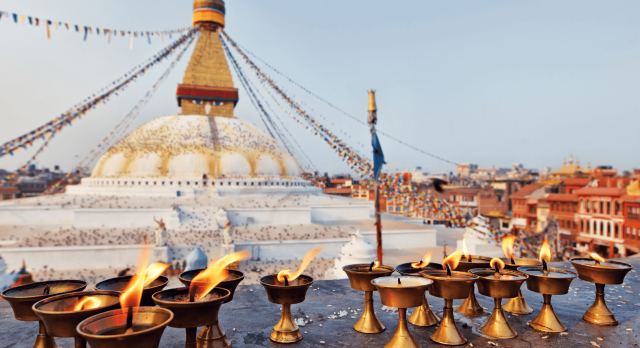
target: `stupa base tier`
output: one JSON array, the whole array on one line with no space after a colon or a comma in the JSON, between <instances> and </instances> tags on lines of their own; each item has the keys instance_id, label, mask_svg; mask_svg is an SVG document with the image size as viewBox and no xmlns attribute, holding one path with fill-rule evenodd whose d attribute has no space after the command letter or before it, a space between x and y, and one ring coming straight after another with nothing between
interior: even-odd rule
<instances>
[{"instance_id":1,"label":"stupa base tier","mask_svg":"<svg viewBox=\"0 0 640 348\"><path fill-rule=\"evenodd\" d=\"M413 314L409 317L408 321L412 324L418 326L427 327L435 325L439 323L440 319L430 308L426 298L424 298L421 306L417 307Z\"/></svg>"},{"instance_id":2,"label":"stupa base tier","mask_svg":"<svg viewBox=\"0 0 640 348\"><path fill-rule=\"evenodd\" d=\"M457 327L453 312L453 300L449 299L445 299L445 305L443 311L443 317L435 333L430 337L432 341L445 345L450 345L454 346L466 344L467 340L462 334Z\"/></svg>"},{"instance_id":3,"label":"stupa base tier","mask_svg":"<svg viewBox=\"0 0 640 348\"><path fill-rule=\"evenodd\" d=\"M475 295L475 287L472 287L469 296L462 303L457 309L457 313L467 316L476 316L483 315L484 311L483 307L479 303Z\"/></svg>"},{"instance_id":4,"label":"stupa base tier","mask_svg":"<svg viewBox=\"0 0 640 348\"><path fill-rule=\"evenodd\" d=\"M218 321L215 324L204 326L200 333L198 335L196 342L196 348L228 348L232 346L231 341L227 338L225 333L220 326Z\"/></svg>"},{"instance_id":5,"label":"stupa base tier","mask_svg":"<svg viewBox=\"0 0 640 348\"><path fill-rule=\"evenodd\" d=\"M373 292L371 291L365 291L365 298L364 309L360 318L354 326L354 330L363 333L379 333L385 331L385 326L380 322L375 313L374 309Z\"/></svg>"},{"instance_id":6,"label":"stupa base tier","mask_svg":"<svg viewBox=\"0 0 640 348\"><path fill-rule=\"evenodd\" d=\"M484 327L480 330L485 334L496 338L503 339L507 339L514 338L518 336L517 332L514 330L507 320L503 311L501 303L502 299L495 299L495 307L491 316Z\"/></svg>"},{"instance_id":7,"label":"stupa base tier","mask_svg":"<svg viewBox=\"0 0 640 348\"><path fill-rule=\"evenodd\" d=\"M551 302L551 295L543 294L544 299L543 306L540 312L535 319L530 322L530 326L536 330L546 332L563 332L567 331L567 327L560 321L553 309Z\"/></svg>"},{"instance_id":8,"label":"stupa base tier","mask_svg":"<svg viewBox=\"0 0 640 348\"><path fill-rule=\"evenodd\" d=\"M503 310L510 313L517 314L530 314L534 312L534 311L528 304L525 299L520 289L517 297L509 299L506 304L502 306Z\"/></svg>"},{"instance_id":9,"label":"stupa base tier","mask_svg":"<svg viewBox=\"0 0 640 348\"><path fill-rule=\"evenodd\" d=\"M290 304L283 304L281 317L278 323L274 327L270 337L271 340L278 343L293 343L302 340L302 336L300 333L299 328L293 321L290 310Z\"/></svg>"},{"instance_id":10,"label":"stupa base tier","mask_svg":"<svg viewBox=\"0 0 640 348\"><path fill-rule=\"evenodd\" d=\"M410 332L407 324L407 320L406 316L407 310L406 308L398 308L399 317L398 326L396 331L390 341L383 346L386 348L422 348L418 343L413 337Z\"/></svg>"},{"instance_id":11,"label":"stupa base tier","mask_svg":"<svg viewBox=\"0 0 640 348\"><path fill-rule=\"evenodd\" d=\"M596 284L596 297L594 302L590 308L586 312L583 316L583 319L588 322L598 325L607 326L614 326L619 324L613 313L606 304L604 297L604 292L605 284Z\"/></svg>"}]
</instances>

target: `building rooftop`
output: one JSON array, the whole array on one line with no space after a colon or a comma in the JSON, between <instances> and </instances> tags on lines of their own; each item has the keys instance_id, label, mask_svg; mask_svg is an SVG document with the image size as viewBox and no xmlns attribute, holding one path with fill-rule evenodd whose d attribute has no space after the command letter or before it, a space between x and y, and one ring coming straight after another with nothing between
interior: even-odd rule
<instances>
[{"instance_id":1,"label":"building rooftop","mask_svg":"<svg viewBox=\"0 0 640 348\"><path fill-rule=\"evenodd\" d=\"M575 186L584 186L588 185L591 180L590 178L569 178L565 180L564 180L563 184L566 186L570 186L568 185Z\"/></svg>"},{"instance_id":2,"label":"building rooftop","mask_svg":"<svg viewBox=\"0 0 640 348\"><path fill-rule=\"evenodd\" d=\"M622 188L616 188L594 187L586 187L578 190L574 191L574 194L579 195L605 196L620 196L626 194L626 189Z\"/></svg>"},{"instance_id":3,"label":"building rooftop","mask_svg":"<svg viewBox=\"0 0 640 348\"><path fill-rule=\"evenodd\" d=\"M548 194L546 198L547 201L555 201L572 202L576 202L578 201L578 197L576 195L572 194Z\"/></svg>"},{"instance_id":4,"label":"building rooftop","mask_svg":"<svg viewBox=\"0 0 640 348\"><path fill-rule=\"evenodd\" d=\"M533 193L539 189L543 187L543 185L537 184L530 184L532 185L527 185L523 187L518 191L514 193L509 197L512 199L520 199L529 198L528 196Z\"/></svg>"}]
</instances>

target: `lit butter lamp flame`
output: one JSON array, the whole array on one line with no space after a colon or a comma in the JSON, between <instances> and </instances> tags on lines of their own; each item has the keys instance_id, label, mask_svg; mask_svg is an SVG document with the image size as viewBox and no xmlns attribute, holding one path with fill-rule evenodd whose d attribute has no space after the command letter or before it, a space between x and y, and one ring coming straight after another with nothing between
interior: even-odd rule
<instances>
[{"instance_id":1,"label":"lit butter lamp flame","mask_svg":"<svg viewBox=\"0 0 640 348\"><path fill-rule=\"evenodd\" d=\"M463 253L468 262L472 262L472 257L468 251L468 250L466 246L466 236L463 237L462 245L463 249Z\"/></svg>"},{"instance_id":2,"label":"lit butter lamp flame","mask_svg":"<svg viewBox=\"0 0 640 348\"><path fill-rule=\"evenodd\" d=\"M150 246L145 246L141 251L138 263L136 267L135 272L127 286L120 296L119 299L123 313L126 311L127 315L126 330L125 334L133 333L132 325L133 317L133 313L132 308L139 307L141 300L144 287L150 284L161 275L169 266L169 264L159 263L155 263L148 265L150 250Z\"/></svg>"},{"instance_id":3,"label":"lit butter lamp flame","mask_svg":"<svg viewBox=\"0 0 640 348\"><path fill-rule=\"evenodd\" d=\"M369 268L369 272L371 272L376 269L380 267L380 262L378 261L376 261L371 263Z\"/></svg>"},{"instance_id":4,"label":"lit butter lamp flame","mask_svg":"<svg viewBox=\"0 0 640 348\"><path fill-rule=\"evenodd\" d=\"M456 251L444 258L442 262L443 267L447 272L447 274L450 278L451 274L451 271L456 269L460 261L462 256L462 252L460 250L456 250Z\"/></svg>"},{"instance_id":5,"label":"lit butter lamp flame","mask_svg":"<svg viewBox=\"0 0 640 348\"><path fill-rule=\"evenodd\" d=\"M505 267L505 263L499 258L492 258L492 260L490 262L490 267L495 269L495 273L494 277L498 279L500 278L500 271L504 269Z\"/></svg>"},{"instance_id":6,"label":"lit butter lamp flame","mask_svg":"<svg viewBox=\"0 0 640 348\"><path fill-rule=\"evenodd\" d=\"M275 284L280 286L283 282L286 287L290 281L292 281L298 278L306 268L309 264L322 250L322 248L314 248L307 253L304 257L299 268L296 272L292 274L290 270L286 269L281 271L277 274L277 280L280 284Z\"/></svg>"},{"instance_id":7,"label":"lit butter lamp flame","mask_svg":"<svg viewBox=\"0 0 640 348\"><path fill-rule=\"evenodd\" d=\"M90 296L86 297L82 297L76 304L73 309L73 311L77 311L86 310L97 308L102 304L102 301L97 297L93 296Z\"/></svg>"},{"instance_id":8,"label":"lit butter lamp flame","mask_svg":"<svg viewBox=\"0 0 640 348\"><path fill-rule=\"evenodd\" d=\"M548 272L548 267L547 262L551 262L551 249L547 238L545 237L540 251L539 258L543 265L543 271L546 276Z\"/></svg>"},{"instance_id":9,"label":"lit butter lamp flame","mask_svg":"<svg viewBox=\"0 0 640 348\"><path fill-rule=\"evenodd\" d=\"M600 265L601 261L603 263L607 261L602 257L596 253L589 252L589 256L595 260L595 265Z\"/></svg>"},{"instance_id":10,"label":"lit butter lamp flame","mask_svg":"<svg viewBox=\"0 0 640 348\"><path fill-rule=\"evenodd\" d=\"M516 239L516 236L510 235L512 236L506 236L502 238L502 249L506 258L511 260L511 264L515 264L514 253L514 247Z\"/></svg>"},{"instance_id":11,"label":"lit butter lamp flame","mask_svg":"<svg viewBox=\"0 0 640 348\"><path fill-rule=\"evenodd\" d=\"M430 263L432 256L432 251L427 251L424 255L420 262L411 263L411 266L414 268L421 268L426 267Z\"/></svg>"},{"instance_id":12,"label":"lit butter lamp flame","mask_svg":"<svg viewBox=\"0 0 640 348\"><path fill-rule=\"evenodd\" d=\"M212 290L219 284L226 279L229 273L226 267L233 263L249 258L252 255L247 251L239 251L227 255L212 263L204 270L194 277L190 285L189 294L189 302L196 302L201 300Z\"/></svg>"}]
</instances>

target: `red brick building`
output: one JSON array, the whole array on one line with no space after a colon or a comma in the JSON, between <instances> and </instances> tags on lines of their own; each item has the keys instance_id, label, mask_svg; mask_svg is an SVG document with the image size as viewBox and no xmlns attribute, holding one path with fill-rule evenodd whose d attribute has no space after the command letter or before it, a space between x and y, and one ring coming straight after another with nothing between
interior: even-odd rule
<instances>
[{"instance_id":1,"label":"red brick building","mask_svg":"<svg viewBox=\"0 0 640 348\"><path fill-rule=\"evenodd\" d=\"M629 256L640 252L640 196L625 196L623 205L624 223L623 237L624 241L625 256Z\"/></svg>"},{"instance_id":2,"label":"red brick building","mask_svg":"<svg viewBox=\"0 0 640 348\"><path fill-rule=\"evenodd\" d=\"M509 209L508 204L508 200L504 191L502 190L496 190L492 188L488 188L478 193L477 199L478 203L478 214L487 216L490 214L493 216L503 216L508 215Z\"/></svg>"},{"instance_id":3,"label":"red brick building","mask_svg":"<svg viewBox=\"0 0 640 348\"><path fill-rule=\"evenodd\" d=\"M537 184L523 186L521 189L510 196L512 204L512 228L518 231L535 231L537 227L537 205L539 200L544 199L545 193L545 189L543 185Z\"/></svg>"},{"instance_id":4,"label":"red brick building","mask_svg":"<svg viewBox=\"0 0 640 348\"><path fill-rule=\"evenodd\" d=\"M18 198L19 191L18 188L9 186L0 186L0 200L9 200Z\"/></svg>"},{"instance_id":5,"label":"red brick building","mask_svg":"<svg viewBox=\"0 0 640 348\"><path fill-rule=\"evenodd\" d=\"M576 242L576 238L580 232L576 220L576 214L578 211L578 196L573 194L549 194L545 199L549 206L549 216L553 217L558 222L562 239L572 242Z\"/></svg>"},{"instance_id":6,"label":"red brick building","mask_svg":"<svg viewBox=\"0 0 640 348\"><path fill-rule=\"evenodd\" d=\"M561 186L561 193L565 193L570 194L575 193L573 192L577 190L587 186L591 181L591 179L589 178L569 178L565 180L564 181Z\"/></svg>"},{"instance_id":7,"label":"red brick building","mask_svg":"<svg viewBox=\"0 0 640 348\"><path fill-rule=\"evenodd\" d=\"M586 246L591 250L595 251L610 258L620 251L617 245L621 246L624 242L622 232L625 220L623 210L624 197L626 193L626 189L594 187L586 187L574 192L578 197L579 212L575 215L579 225L580 233L576 239L583 247Z\"/></svg>"},{"instance_id":8,"label":"red brick building","mask_svg":"<svg viewBox=\"0 0 640 348\"><path fill-rule=\"evenodd\" d=\"M455 188L453 189L447 190L449 197L449 202L456 207L462 212L471 214L472 216L476 216L478 213L478 194L484 190L480 188Z\"/></svg>"}]
</instances>

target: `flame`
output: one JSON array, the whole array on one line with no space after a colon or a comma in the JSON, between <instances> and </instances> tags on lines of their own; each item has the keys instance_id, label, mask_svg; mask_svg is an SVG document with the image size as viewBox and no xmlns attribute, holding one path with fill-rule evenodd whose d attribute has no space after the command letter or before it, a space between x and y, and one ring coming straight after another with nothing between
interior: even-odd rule
<instances>
[{"instance_id":1,"label":"flame","mask_svg":"<svg viewBox=\"0 0 640 348\"><path fill-rule=\"evenodd\" d=\"M412 267L415 268L422 268L426 266L430 263L432 256L432 251L427 251L424 255L420 262L412 263L411 264Z\"/></svg>"},{"instance_id":2,"label":"flame","mask_svg":"<svg viewBox=\"0 0 640 348\"><path fill-rule=\"evenodd\" d=\"M372 271L380 267L380 261L375 261L373 267L371 269Z\"/></svg>"},{"instance_id":3,"label":"flame","mask_svg":"<svg viewBox=\"0 0 640 348\"><path fill-rule=\"evenodd\" d=\"M76 303L76 304L73 309L73 311L87 310L99 307L102 303L102 302L98 297L94 296L89 296L87 297L82 297L80 301Z\"/></svg>"},{"instance_id":4,"label":"flame","mask_svg":"<svg viewBox=\"0 0 640 348\"><path fill-rule=\"evenodd\" d=\"M143 286L143 288L148 286L149 285L161 275L162 275L169 266L169 264L160 263L158 262L159 263L154 263L150 265L149 266L146 270L145 274L145 278Z\"/></svg>"},{"instance_id":5,"label":"flame","mask_svg":"<svg viewBox=\"0 0 640 348\"><path fill-rule=\"evenodd\" d=\"M456 269L459 263L462 256L462 252L459 250L457 250L451 254L443 259L442 263L443 269L446 269L446 265L449 264L451 269L454 270Z\"/></svg>"},{"instance_id":6,"label":"flame","mask_svg":"<svg viewBox=\"0 0 640 348\"><path fill-rule=\"evenodd\" d=\"M195 301L202 298L206 295L221 282L225 280L229 273L226 267L233 263L249 258L252 255L247 251L243 250L229 254L211 263L208 267L193 278L190 287L190 293L193 287L197 287L195 290Z\"/></svg>"},{"instance_id":7,"label":"flame","mask_svg":"<svg viewBox=\"0 0 640 348\"><path fill-rule=\"evenodd\" d=\"M462 243L463 249L463 253L466 259L469 260L469 253L466 246L466 236L464 236L463 239Z\"/></svg>"},{"instance_id":8,"label":"flame","mask_svg":"<svg viewBox=\"0 0 640 348\"><path fill-rule=\"evenodd\" d=\"M277 280L280 282L285 282L285 277L290 281L297 279L302 273L308 265L322 250L322 248L314 248L307 253L304 257L298 270L298 271L292 274L289 269L281 270L277 275Z\"/></svg>"},{"instance_id":9,"label":"flame","mask_svg":"<svg viewBox=\"0 0 640 348\"><path fill-rule=\"evenodd\" d=\"M512 235L510 236L506 236L502 238L502 247L504 254L507 259L512 259L514 254L513 249L514 251L514 245L517 237Z\"/></svg>"},{"instance_id":10,"label":"flame","mask_svg":"<svg viewBox=\"0 0 640 348\"><path fill-rule=\"evenodd\" d=\"M138 263L136 267L135 272L127 286L120 296L120 301L123 312L130 307L139 307L144 287L150 284L162 274L169 266L169 264L157 263L148 266L148 261L150 253L150 246L146 245L141 251Z\"/></svg>"},{"instance_id":11,"label":"flame","mask_svg":"<svg viewBox=\"0 0 640 348\"><path fill-rule=\"evenodd\" d=\"M544 259L546 262L550 262L551 258L551 249L547 239L545 236L540 252L539 259L541 263Z\"/></svg>"},{"instance_id":12,"label":"flame","mask_svg":"<svg viewBox=\"0 0 640 348\"><path fill-rule=\"evenodd\" d=\"M590 257L599 262L606 262L606 260L602 257L596 253L590 253L592 252L588 253Z\"/></svg>"},{"instance_id":13,"label":"flame","mask_svg":"<svg viewBox=\"0 0 640 348\"><path fill-rule=\"evenodd\" d=\"M505 267L505 263L499 258L493 258L490 262L490 266L491 268L495 268L496 263L497 264L499 269L499 270L503 270Z\"/></svg>"}]
</instances>

